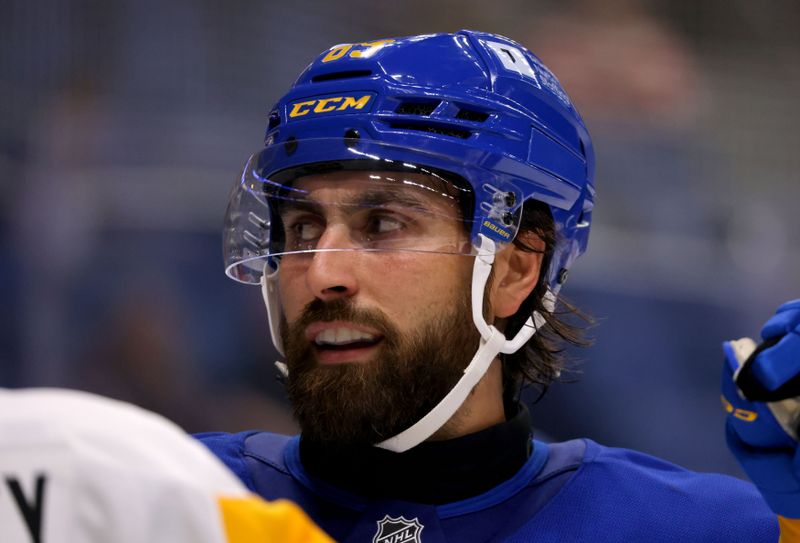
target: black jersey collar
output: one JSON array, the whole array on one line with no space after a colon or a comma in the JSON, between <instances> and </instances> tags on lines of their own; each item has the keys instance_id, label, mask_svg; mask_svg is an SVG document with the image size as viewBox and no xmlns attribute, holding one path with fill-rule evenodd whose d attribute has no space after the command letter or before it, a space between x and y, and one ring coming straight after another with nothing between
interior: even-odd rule
<instances>
[{"instance_id":1,"label":"black jersey collar","mask_svg":"<svg viewBox=\"0 0 800 543\"><path fill-rule=\"evenodd\" d=\"M333 451L309 442L301 437L299 449L301 463L310 476L323 480L346 491L374 499L390 499L432 504L450 503L481 494L513 476L526 462L533 450L529 411L524 405L516 405L506 411L510 416L507 421L478 432L450 440L425 442L403 453L397 453L375 447L354 447Z\"/></svg>"}]
</instances>

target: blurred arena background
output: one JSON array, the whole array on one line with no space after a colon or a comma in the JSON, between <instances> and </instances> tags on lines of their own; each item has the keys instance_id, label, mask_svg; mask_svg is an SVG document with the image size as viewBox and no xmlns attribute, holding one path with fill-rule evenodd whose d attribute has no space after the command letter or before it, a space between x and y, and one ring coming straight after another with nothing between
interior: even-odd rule
<instances>
[{"instance_id":1,"label":"blurred arena background","mask_svg":"<svg viewBox=\"0 0 800 543\"><path fill-rule=\"evenodd\" d=\"M589 252L574 269L564 294L599 319L593 348L575 354L581 361L577 383L553 387L533 411L536 427L554 440L586 435L610 445L634 447L696 469L740 473L725 449L717 388L722 339L752 335L780 302L800 295L800 229L798 223L800 152L800 4L787 0L759 3L740 0L687 2L618 0L412 1L407 2L222 0L3 0L0 11L0 386L64 386L89 390L131 401L165 414L190 431L258 427L288 432L293 428L276 374L259 291L228 281L222 270L220 228L229 188L248 155L260 147L269 107L316 54L336 43L472 27L509 36L531 48L555 71L585 117L596 142L598 198Z\"/></svg>"}]
</instances>

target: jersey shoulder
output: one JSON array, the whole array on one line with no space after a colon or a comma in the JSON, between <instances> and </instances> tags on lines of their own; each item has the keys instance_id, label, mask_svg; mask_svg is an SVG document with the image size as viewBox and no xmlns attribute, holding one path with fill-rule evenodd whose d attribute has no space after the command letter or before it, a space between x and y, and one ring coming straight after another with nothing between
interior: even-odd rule
<instances>
[{"instance_id":1,"label":"jersey shoulder","mask_svg":"<svg viewBox=\"0 0 800 543\"><path fill-rule=\"evenodd\" d=\"M579 529L584 522L586 534L599 529L635 540L645 536L651 541L688 540L719 541L769 541L778 539L777 520L752 484L726 475L694 472L653 456L627 449L602 446L586 439L587 446L582 465L554 500L542 519L545 523L556 522L563 529L567 518L573 519L565 524Z\"/></svg>"},{"instance_id":2,"label":"jersey shoulder","mask_svg":"<svg viewBox=\"0 0 800 543\"><path fill-rule=\"evenodd\" d=\"M291 439L289 436L254 430L236 433L216 432L197 433L192 436L202 443L245 483L249 490L258 492L259 483L257 475L264 476L264 467L268 471L274 470L276 474L288 475L284 460L284 449ZM254 461L259 467L258 473L253 470Z\"/></svg>"},{"instance_id":3,"label":"jersey shoulder","mask_svg":"<svg viewBox=\"0 0 800 543\"><path fill-rule=\"evenodd\" d=\"M584 463L587 479L601 484L614 482L619 491L635 491L640 486L663 493L665 500L681 497L698 501L703 500L711 503L731 501L739 501L756 502L768 510L755 486L748 482L723 474L695 472L654 456L630 449L603 446L587 439L587 452Z\"/></svg>"}]
</instances>

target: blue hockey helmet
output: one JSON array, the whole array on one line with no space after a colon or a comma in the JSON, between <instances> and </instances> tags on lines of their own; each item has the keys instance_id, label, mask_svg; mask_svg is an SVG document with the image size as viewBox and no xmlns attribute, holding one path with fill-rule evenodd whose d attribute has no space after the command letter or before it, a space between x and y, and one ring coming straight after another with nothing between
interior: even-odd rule
<instances>
[{"instance_id":1,"label":"blue hockey helmet","mask_svg":"<svg viewBox=\"0 0 800 543\"><path fill-rule=\"evenodd\" d=\"M498 247L515 239L526 202L538 201L548 205L555 225L556 241L546 278L549 289L541 302L548 312L572 262L586 249L594 197L592 144L585 124L554 76L534 55L512 40L488 33L461 31L454 34L436 34L335 46L318 56L270 112L264 149L251 156L232 192L226 216L223 242L227 275L241 282L261 284L274 345L282 353L280 326L282 314L277 286L281 260L291 254L324 251L416 251L474 255L471 297L473 321L481 337L479 348L456 385L435 407L413 425L376 445L400 453L427 439L455 413L498 355L517 352L547 321L536 310L511 340L483 318L483 296ZM342 245L321 244L329 217L345 227L349 235L337 237ZM409 227L392 217L397 207L408 220ZM346 179L348 190L336 191L336 183ZM453 218L462 220L465 228L454 228Z\"/></svg>"},{"instance_id":2,"label":"blue hockey helmet","mask_svg":"<svg viewBox=\"0 0 800 543\"><path fill-rule=\"evenodd\" d=\"M463 31L453 34L435 34L333 46L307 67L270 113L263 151L253 155L231 194L225 226L224 243L226 274L245 283L259 283L267 260L290 251L276 234L275 200L298 199L293 180L311 173L344 169L419 172L454 185L450 193L470 191L470 216L465 218L474 246L479 247L481 235L501 244L513 240L524 201L534 199L549 205L556 227L556 245L547 278L551 291L558 291L572 262L586 250L594 197L592 143L583 121L552 72L523 46L505 37L473 31Z\"/></svg>"}]
</instances>

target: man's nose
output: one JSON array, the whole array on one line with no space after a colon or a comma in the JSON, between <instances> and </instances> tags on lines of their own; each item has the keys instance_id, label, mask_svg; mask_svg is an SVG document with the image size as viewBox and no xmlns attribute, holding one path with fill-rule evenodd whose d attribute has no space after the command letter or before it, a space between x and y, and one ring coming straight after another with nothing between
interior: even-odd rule
<instances>
[{"instance_id":1,"label":"man's nose","mask_svg":"<svg viewBox=\"0 0 800 543\"><path fill-rule=\"evenodd\" d=\"M338 298L354 296L358 290L358 268L360 259L358 249L351 239L347 228L343 225L328 225L316 246L317 252L313 253L311 262L306 272L306 283L314 296L324 301L330 301Z\"/></svg>"}]
</instances>

